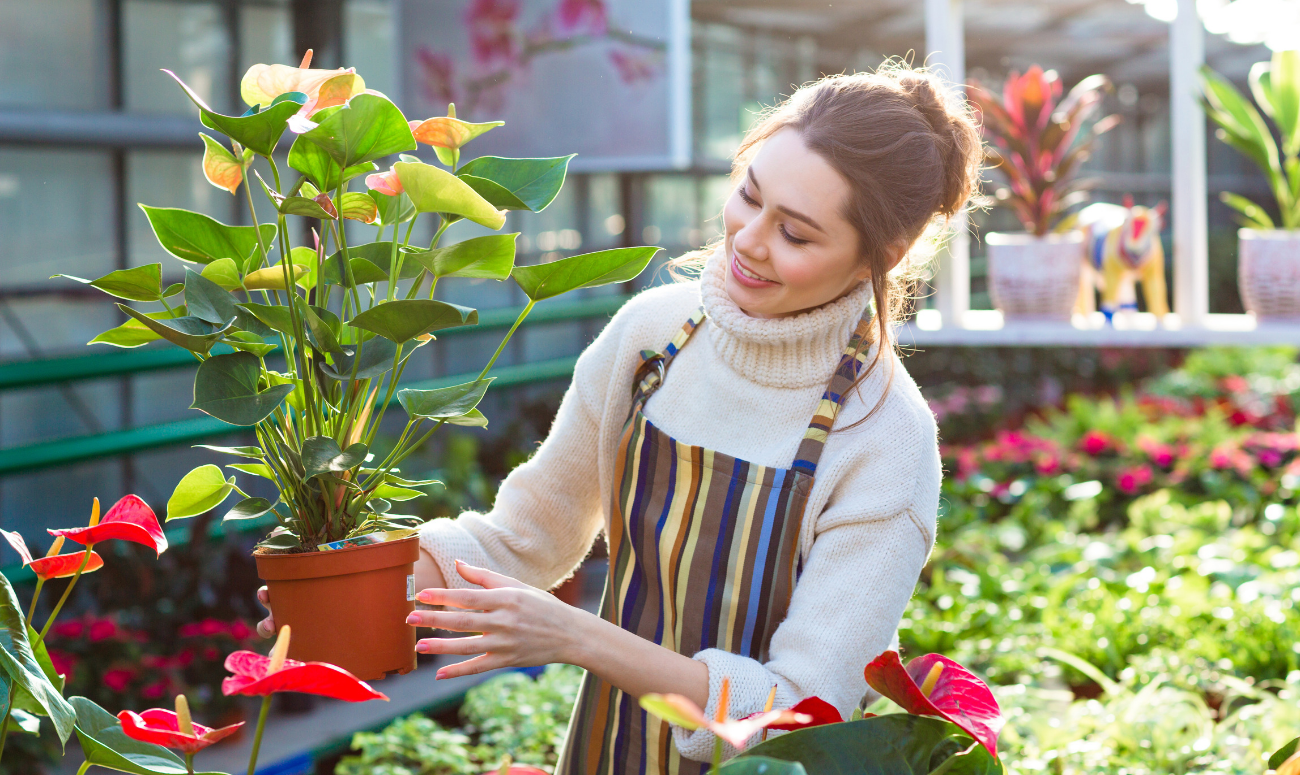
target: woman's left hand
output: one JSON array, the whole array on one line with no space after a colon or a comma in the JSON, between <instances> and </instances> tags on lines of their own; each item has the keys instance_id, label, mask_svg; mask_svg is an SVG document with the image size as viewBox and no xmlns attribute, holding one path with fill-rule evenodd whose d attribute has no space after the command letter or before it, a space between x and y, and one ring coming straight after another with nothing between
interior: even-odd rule
<instances>
[{"instance_id":1,"label":"woman's left hand","mask_svg":"<svg viewBox=\"0 0 1300 775\"><path fill-rule=\"evenodd\" d=\"M566 604L550 594L509 577L457 561L456 568L461 577L483 589L424 589L417 596L419 602L461 610L433 611L416 610L407 618L408 624L458 632L472 632L481 634L457 638L427 638L417 641L416 650L421 653L479 656L438 669L437 678L443 679L475 674L498 668L536 666L556 662L571 662L575 644L580 642L583 620L592 614Z\"/></svg>"}]
</instances>

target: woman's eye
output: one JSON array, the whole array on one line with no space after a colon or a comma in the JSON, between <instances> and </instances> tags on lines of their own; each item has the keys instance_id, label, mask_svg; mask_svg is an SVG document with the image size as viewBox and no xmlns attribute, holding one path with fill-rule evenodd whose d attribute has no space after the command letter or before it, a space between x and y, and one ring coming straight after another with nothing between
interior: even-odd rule
<instances>
[{"instance_id":1,"label":"woman's eye","mask_svg":"<svg viewBox=\"0 0 1300 775\"><path fill-rule=\"evenodd\" d=\"M799 245L807 244L809 240L797 238L789 234L783 224L779 228L780 232L784 239L785 239L792 244Z\"/></svg>"},{"instance_id":2,"label":"woman's eye","mask_svg":"<svg viewBox=\"0 0 1300 775\"><path fill-rule=\"evenodd\" d=\"M737 192L744 202L752 206L757 206L757 201L750 197L747 193L744 187L737 188Z\"/></svg>"}]
</instances>

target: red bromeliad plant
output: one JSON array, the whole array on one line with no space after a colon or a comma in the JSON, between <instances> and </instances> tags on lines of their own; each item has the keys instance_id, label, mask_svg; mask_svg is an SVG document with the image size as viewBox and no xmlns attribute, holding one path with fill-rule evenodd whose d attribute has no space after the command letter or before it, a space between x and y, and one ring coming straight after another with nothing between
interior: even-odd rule
<instances>
[{"instance_id":1,"label":"red bromeliad plant","mask_svg":"<svg viewBox=\"0 0 1300 775\"><path fill-rule=\"evenodd\" d=\"M1085 184L1075 178L1080 164L1088 157L1097 137L1119 123L1119 115L1110 115L1084 128L1100 109L1103 96L1111 84L1104 75L1093 75L1081 81L1061 100L1062 86L1058 74L1035 65L1022 75L1013 70L1005 82L1001 99L975 79L968 82L968 96L981 115L985 135L992 143L986 146L986 165L1002 172L1008 184L996 191L996 198L1014 211L1028 233L1041 236L1051 231L1067 208L1086 199Z\"/></svg>"}]
</instances>

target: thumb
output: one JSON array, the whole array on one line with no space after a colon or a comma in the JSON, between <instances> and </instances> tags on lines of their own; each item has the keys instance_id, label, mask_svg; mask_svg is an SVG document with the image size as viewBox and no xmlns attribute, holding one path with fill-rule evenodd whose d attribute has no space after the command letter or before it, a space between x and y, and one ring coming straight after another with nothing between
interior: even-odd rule
<instances>
[{"instance_id":1,"label":"thumb","mask_svg":"<svg viewBox=\"0 0 1300 775\"><path fill-rule=\"evenodd\" d=\"M526 584L510 577L496 573L490 570L470 565L459 560L455 560L455 565L458 573L467 581L487 589L508 588L529 588Z\"/></svg>"}]
</instances>

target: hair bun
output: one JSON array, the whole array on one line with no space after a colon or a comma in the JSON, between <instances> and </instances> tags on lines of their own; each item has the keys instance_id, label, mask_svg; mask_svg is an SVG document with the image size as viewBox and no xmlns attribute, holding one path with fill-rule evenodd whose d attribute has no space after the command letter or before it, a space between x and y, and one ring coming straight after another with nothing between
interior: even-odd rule
<instances>
[{"instance_id":1,"label":"hair bun","mask_svg":"<svg viewBox=\"0 0 1300 775\"><path fill-rule=\"evenodd\" d=\"M965 111L942 81L934 74L922 71L912 71L899 75L898 84L911 98L914 106L925 119L933 131L943 164L943 190L935 209L941 215L952 216L962 209L973 192L978 180L980 136Z\"/></svg>"}]
</instances>

